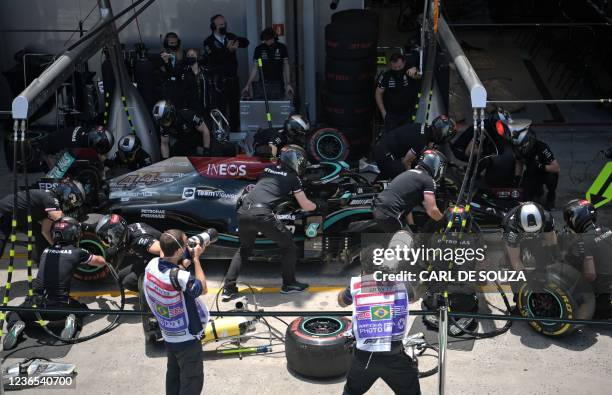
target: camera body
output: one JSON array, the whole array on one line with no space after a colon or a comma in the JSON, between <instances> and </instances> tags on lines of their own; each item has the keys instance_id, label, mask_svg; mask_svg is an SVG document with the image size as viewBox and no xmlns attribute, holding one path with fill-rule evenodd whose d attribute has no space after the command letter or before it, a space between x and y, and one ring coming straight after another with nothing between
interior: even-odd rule
<instances>
[{"instance_id":1,"label":"camera body","mask_svg":"<svg viewBox=\"0 0 612 395\"><path fill-rule=\"evenodd\" d=\"M218 239L218 234L217 230L213 228L210 228L205 231L199 234L192 236L188 239L188 246L193 249L196 245L200 245L204 247L216 242Z\"/></svg>"}]
</instances>

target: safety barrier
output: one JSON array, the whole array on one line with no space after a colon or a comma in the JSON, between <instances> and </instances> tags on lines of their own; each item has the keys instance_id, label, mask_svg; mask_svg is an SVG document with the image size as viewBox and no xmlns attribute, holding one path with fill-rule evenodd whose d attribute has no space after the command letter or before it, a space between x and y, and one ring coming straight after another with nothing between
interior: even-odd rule
<instances>
[{"instance_id":1,"label":"safety barrier","mask_svg":"<svg viewBox=\"0 0 612 395\"><path fill-rule=\"evenodd\" d=\"M453 312L449 312L447 306L442 306L438 311L428 310L416 310L410 311L410 315L417 316L434 315L438 314L439 318L438 349L438 394L445 394L446 363L449 317L462 318L473 318L485 320L516 321L534 321L534 318L529 317L487 314ZM233 316L248 317L284 317L313 316L352 316L353 312L349 310L337 311L237 311L220 312L210 311L210 317L229 317ZM5 306L1 308L5 311L43 312L47 313L82 314L84 310L74 309L46 309L18 306ZM612 326L612 320L594 320L562 319L550 317L538 317L536 321L544 321L558 323L589 325L601 325ZM152 315L151 311L131 310L91 309L86 313L96 315L109 315L132 316Z\"/></svg>"}]
</instances>

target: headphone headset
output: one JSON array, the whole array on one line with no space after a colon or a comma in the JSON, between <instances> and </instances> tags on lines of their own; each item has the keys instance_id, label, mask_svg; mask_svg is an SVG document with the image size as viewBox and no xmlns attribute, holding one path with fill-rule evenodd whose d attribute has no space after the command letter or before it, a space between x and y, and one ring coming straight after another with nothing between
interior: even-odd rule
<instances>
[{"instance_id":1,"label":"headphone headset","mask_svg":"<svg viewBox=\"0 0 612 395\"><path fill-rule=\"evenodd\" d=\"M221 14L217 14L210 18L210 28L213 32L216 30L216 26L214 22L214 20L218 18L219 17L223 17L223 15ZM226 24L227 26L227 23Z\"/></svg>"},{"instance_id":2,"label":"headphone headset","mask_svg":"<svg viewBox=\"0 0 612 395\"><path fill-rule=\"evenodd\" d=\"M177 39L177 43L180 48L181 44L181 41L177 33L173 32L168 32L165 36L163 42L163 46L164 48L168 48L168 41L169 37L174 37Z\"/></svg>"},{"instance_id":3,"label":"headphone headset","mask_svg":"<svg viewBox=\"0 0 612 395\"><path fill-rule=\"evenodd\" d=\"M176 237L169 233L165 232L163 234L170 236L176 243L179 247L179 250L184 249L185 246L180 243L179 242Z\"/></svg>"}]
</instances>

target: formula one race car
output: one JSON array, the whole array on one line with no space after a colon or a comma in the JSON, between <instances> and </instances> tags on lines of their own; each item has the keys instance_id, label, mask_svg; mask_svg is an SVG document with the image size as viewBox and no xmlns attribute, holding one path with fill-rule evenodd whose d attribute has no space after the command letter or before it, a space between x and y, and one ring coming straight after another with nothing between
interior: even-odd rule
<instances>
[{"instance_id":1,"label":"formula one race car","mask_svg":"<svg viewBox=\"0 0 612 395\"><path fill-rule=\"evenodd\" d=\"M197 157L175 157L109 180L109 197L110 211L121 215L130 223L143 221L160 230L175 228L183 230L189 235L199 233L209 228L216 228L220 234L217 243L207 249L207 257L213 259L227 259L232 257L239 245L237 233L236 204L245 189L254 184L259 173L272 162L253 157L238 157L227 158ZM304 186L307 193L318 201L320 209L315 212L301 212L289 201L278 206L276 214L293 233L299 248L298 257L308 261L350 263L359 253L360 234L351 234L349 227L350 222L371 218L371 203L374 195L384 187L380 184L372 184L363 175L350 171L345 163L323 162L309 167L304 178ZM277 247L273 242L263 238L256 240L255 260L276 261L279 257ZM95 272L90 271L91 278L95 278ZM79 276L85 279L89 276Z\"/></svg>"}]
</instances>

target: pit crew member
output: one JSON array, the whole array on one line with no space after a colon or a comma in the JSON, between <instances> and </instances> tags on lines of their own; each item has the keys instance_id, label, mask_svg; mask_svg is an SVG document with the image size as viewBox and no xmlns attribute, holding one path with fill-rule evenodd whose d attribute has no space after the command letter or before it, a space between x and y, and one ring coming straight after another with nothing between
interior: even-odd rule
<instances>
[{"instance_id":1,"label":"pit crew member","mask_svg":"<svg viewBox=\"0 0 612 395\"><path fill-rule=\"evenodd\" d=\"M291 197L295 198L301 208L305 211L315 211L316 205L306 195L302 189L300 178L304 173L307 163L305 151L300 146L290 145L283 148L280 155L280 165L264 169L258 181L252 190L242 199L242 203L237 212L238 220L238 229L241 246L234 256L225 277L223 292L223 300L229 300L235 297L238 292L236 285L241 266L251 256L257 235L260 231L265 237L274 241L280 248L280 253L282 257L282 284L281 293L285 294L302 292L308 288L308 284L298 282L295 277L296 251L292 233L272 214L276 206Z\"/></svg>"}]
</instances>

